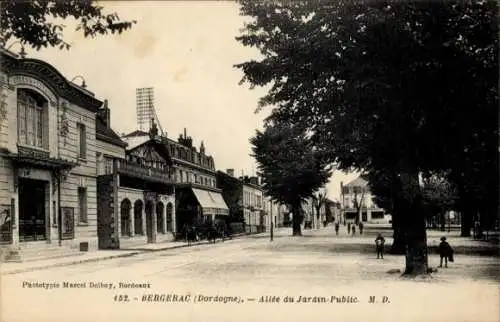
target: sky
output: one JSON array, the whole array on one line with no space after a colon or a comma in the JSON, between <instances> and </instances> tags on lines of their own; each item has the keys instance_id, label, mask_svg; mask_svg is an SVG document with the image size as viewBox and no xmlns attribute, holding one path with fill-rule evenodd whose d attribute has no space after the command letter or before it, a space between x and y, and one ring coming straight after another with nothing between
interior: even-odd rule
<instances>
[{"instance_id":1,"label":"sky","mask_svg":"<svg viewBox=\"0 0 500 322\"><path fill-rule=\"evenodd\" d=\"M262 129L264 118L269 114L270 108L256 114L257 102L266 92L265 88L250 89L248 84L238 85L243 73L233 65L260 57L255 49L245 47L235 40L248 17L239 16L238 3L227 1L123 1L100 2L106 13L117 12L122 20L137 20L133 28L120 35L107 35L88 39L74 30L74 21L65 21L65 40L71 44L70 51L51 48L36 51L26 48L29 57L41 59L53 65L69 80L79 75L84 78L88 88L100 100L107 99L111 110L111 126L118 134L127 133L137 129L135 90L141 87L154 87L154 105L162 129L174 140L186 129L188 135L193 138L194 145L198 147L203 139L207 153L213 155L217 170L234 169L236 174L253 175L257 170L257 165L251 155L251 146L248 139L255 134L255 129ZM335 172L326 188L330 199L339 199L341 181L347 183L358 175ZM81 84L81 78L77 78L74 83Z\"/></svg>"}]
</instances>

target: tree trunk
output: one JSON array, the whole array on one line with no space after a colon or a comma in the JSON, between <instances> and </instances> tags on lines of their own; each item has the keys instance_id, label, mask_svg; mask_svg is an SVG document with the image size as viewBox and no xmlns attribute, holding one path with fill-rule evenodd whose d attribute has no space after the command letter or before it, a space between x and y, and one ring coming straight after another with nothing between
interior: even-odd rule
<instances>
[{"instance_id":1,"label":"tree trunk","mask_svg":"<svg viewBox=\"0 0 500 322\"><path fill-rule=\"evenodd\" d=\"M301 224L303 217L302 210L300 205L293 205L292 208L293 213L292 222L292 227L293 231L292 235L295 236L302 236L301 229Z\"/></svg>"},{"instance_id":2,"label":"tree trunk","mask_svg":"<svg viewBox=\"0 0 500 322\"><path fill-rule=\"evenodd\" d=\"M420 189L418 173L416 170L409 168L403 168L405 171L401 175L401 181L403 190L401 225L402 231L404 234L406 249L406 267L403 275L409 276L424 275L428 274L428 264L427 241L425 223L425 215L422 208L422 199Z\"/></svg>"},{"instance_id":3,"label":"tree trunk","mask_svg":"<svg viewBox=\"0 0 500 322\"><path fill-rule=\"evenodd\" d=\"M461 237L471 237L471 230L473 227L473 212L468 208L464 208L461 214Z\"/></svg>"},{"instance_id":4,"label":"tree trunk","mask_svg":"<svg viewBox=\"0 0 500 322\"><path fill-rule=\"evenodd\" d=\"M439 214L440 220L440 230L444 232L445 231L446 223L445 212L441 211Z\"/></svg>"},{"instance_id":5,"label":"tree trunk","mask_svg":"<svg viewBox=\"0 0 500 322\"><path fill-rule=\"evenodd\" d=\"M402 214L400 212L399 202L395 200L394 202L392 218L393 238L393 242L391 248L389 252L392 254L396 254L400 255L405 254L405 243L404 234L401 228L401 218Z\"/></svg>"}]
</instances>

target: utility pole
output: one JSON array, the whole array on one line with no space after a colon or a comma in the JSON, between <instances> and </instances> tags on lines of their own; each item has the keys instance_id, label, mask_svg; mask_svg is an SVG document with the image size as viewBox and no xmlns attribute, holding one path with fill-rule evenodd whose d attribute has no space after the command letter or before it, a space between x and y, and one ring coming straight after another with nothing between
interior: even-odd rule
<instances>
[{"instance_id":1,"label":"utility pole","mask_svg":"<svg viewBox=\"0 0 500 322\"><path fill-rule=\"evenodd\" d=\"M272 243L273 239L273 231L274 225L273 208L273 203L271 199L270 201L270 222L271 220L270 229L270 240Z\"/></svg>"}]
</instances>

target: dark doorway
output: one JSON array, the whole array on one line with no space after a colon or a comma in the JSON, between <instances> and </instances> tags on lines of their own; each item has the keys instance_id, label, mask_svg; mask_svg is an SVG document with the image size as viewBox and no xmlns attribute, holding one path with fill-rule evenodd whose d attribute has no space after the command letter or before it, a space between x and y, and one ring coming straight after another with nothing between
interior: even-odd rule
<instances>
[{"instance_id":1,"label":"dark doorway","mask_svg":"<svg viewBox=\"0 0 500 322\"><path fill-rule=\"evenodd\" d=\"M147 242L149 243L153 243L153 219L152 221L154 214L154 207L153 202L147 200L145 208L146 220L146 226Z\"/></svg>"},{"instance_id":2,"label":"dark doorway","mask_svg":"<svg viewBox=\"0 0 500 322\"><path fill-rule=\"evenodd\" d=\"M19 195L18 199L19 205L19 237L20 241L29 241L46 240L47 238L46 197L46 181L19 178L18 187L18 191Z\"/></svg>"},{"instance_id":3,"label":"dark doorway","mask_svg":"<svg viewBox=\"0 0 500 322\"><path fill-rule=\"evenodd\" d=\"M367 214L368 213L364 212L362 214L362 221L365 222L368 220Z\"/></svg>"},{"instance_id":4,"label":"dark doorway","mask_svg":"<svg viewBox=\"0 0 500 322\"><path fill-rule=\"evenodd\" d=\"M134 204L134 234L137 235L143 235L143 229L142 225L143 221L142 220L143 202L141 200L137 200Z\"/></svg>"},{"instance_id":5,"label":"dark doorway","mask_svg":"<svg viewBox=\"0 0 500 322\"><path fill-rule=\"evenodd\" d=\"M161 233L161 234L165 233L164 228L164 218L163 220L164 205L162 202L158 202L156 208L157 233Z\"/></svg>"},{"instance_id":6,"label":"dark doorway","mask_svg":"<svg viewBox=\"0 0 500 322\"><path fill-rule=\"evenodd\" d=\"M120 217L121 225L121 235L124 236L131 236L131 227L130 223L131 219L130 217L131 207L131 203L129 199L124 199L121 203L121 219Z\"/></svg>"}]
</instances>

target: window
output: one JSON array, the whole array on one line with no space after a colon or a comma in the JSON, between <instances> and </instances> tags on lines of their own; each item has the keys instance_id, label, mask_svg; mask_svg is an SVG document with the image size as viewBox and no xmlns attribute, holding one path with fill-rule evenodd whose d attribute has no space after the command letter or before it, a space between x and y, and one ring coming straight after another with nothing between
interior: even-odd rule
<instances>
[{"instance_id":1,"label":"window","mask_svg":"<svg viewBox=\"0 0 500 322\"><path fill-rule=\"evenodd\" d=\"M113 158L109 157L106 157L104 158L105 162L105 174L112 174L113 172Z\"/></svg>"},{"instance_id":2,"label":"window","mask_svg":"<svg viewBox=\"0 0 500 322\"><path fill-rule=\"evenodd\" d=\"M87 212L87 201L86 188L80 187L78 189L78 193L79 213L79 222L80 224L84 224L88 223Z\"/></svg>"},{"instance_id":3,"label":"window","mask_svg":"<svg viewBox=\"0 0 500 322\"><path fill-rule=\"evenodd\" d=\"M45 112L47 109L48 103L42 96L30 90L20 89L18 92L18 143L40 148L46 148L44 138L47 134L47 126L45 118Z\"/></svg>"},{"instance_id":4,"label":"window","mask_svg":"<svg viewBox=\"0 0 500 322\"><path fill-rule=\"evenodd\" d=\"M82 159L86 159L86 129L85 125L81 123L77 123L77 126L79 138L79 152L78 157Z\"/></svg>"},{"instance_id":5,"label":"window","mask_svg":"<svg viewBox=\"0 0 500 322\"><path fill-rule=\"evenodd\" d=\"M182 175L184 175L182 170L179 170L180 176L180 181L181 183L184 182L184 176Z\"/></svg>"},{"instance_id":6,"label":"window","mask_svg":"<svg viewBox=\"0 0 500 322\"><path fill-rule=\"evenodd\" d=\"M102 153L96 152L96 169L97 175L103 175L104 173L102 157Z\"/></svg>"},{"instance_id":7,"label":"window","mask_svg":"<svg viewBox=\"0 0 500 322\"><path fill-rule=\"evenodd\" d=\"M194 174L194 182L197 183L198 183L198 178L197 174Z\"/></svg>"}]
</instances>

